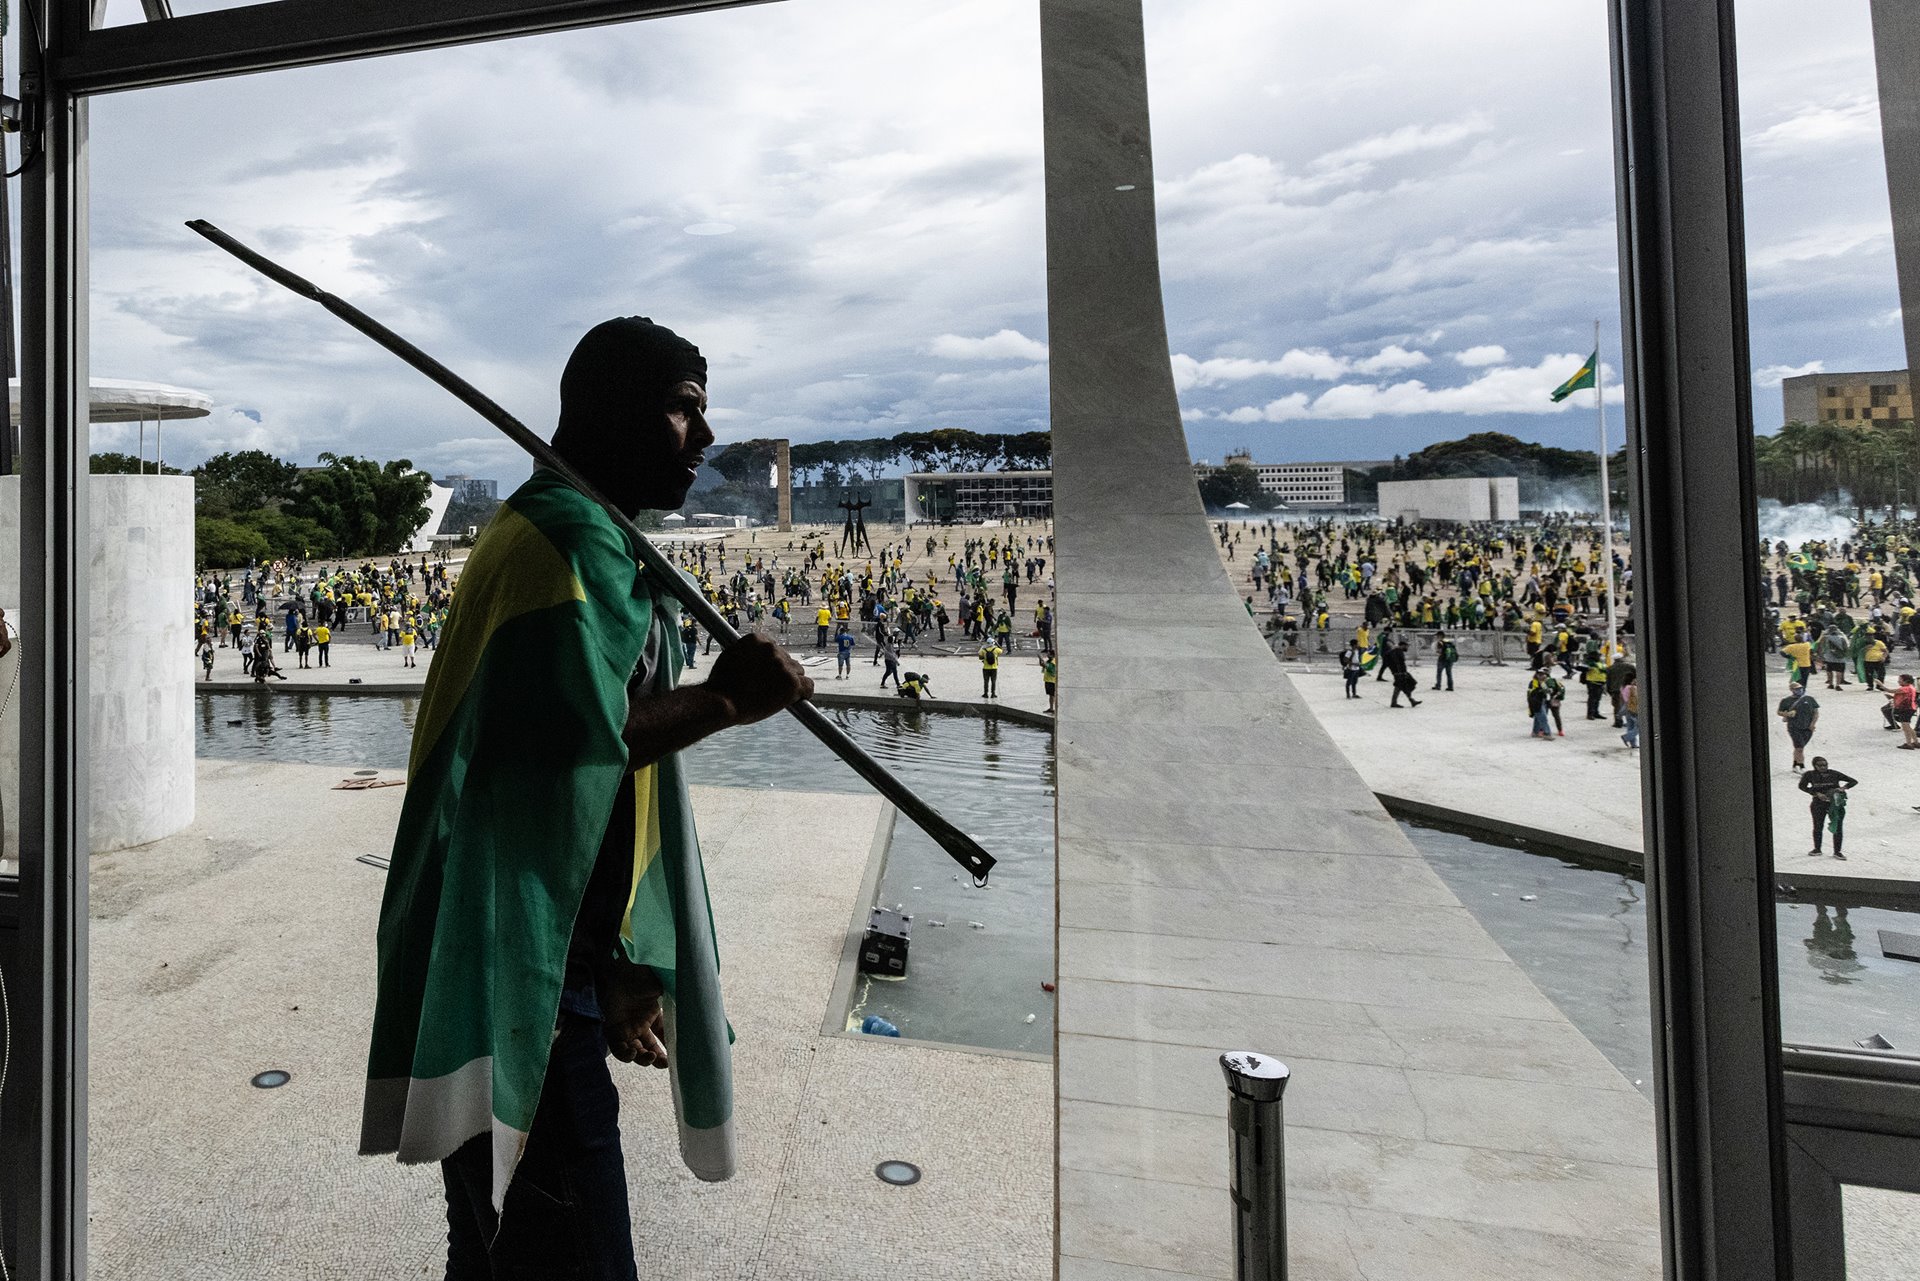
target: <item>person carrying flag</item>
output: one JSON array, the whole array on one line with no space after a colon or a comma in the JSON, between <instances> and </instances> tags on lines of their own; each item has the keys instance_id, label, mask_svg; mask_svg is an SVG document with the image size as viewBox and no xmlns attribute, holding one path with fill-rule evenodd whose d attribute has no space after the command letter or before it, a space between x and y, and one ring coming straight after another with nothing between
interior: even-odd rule
<instances>
[{"instance_id":1,"label":"person carrying flag","mask_svg":"<svg viewBox=\"0 0 1920 1281\"><path fill-rule=\"evenodd\" d=\"M440 1162L447 1209L447 1277L552 1276L558 1247L583 1276L634 1278L636 1269L616 1096L605 1058L671 1069L682 1159L701 1180L727 1179L735 1168L729 1030L720 999L717 952L680 750L722 729L767 718L811 694L812 681L768 639L749 635L724 650L703 685L678 687L677 607L667 587L639 568L637 549L604 509L555 473L541 468L504 503L472 551L444 637L445 656L428 669L380 918L376 994L359 1149L409 1163ZM597 325L577 345L563 373L555 450L627 515L680 506L713 435L706 422L706 364L692 344L641 316Z\"/></svg>"}]
</instances>

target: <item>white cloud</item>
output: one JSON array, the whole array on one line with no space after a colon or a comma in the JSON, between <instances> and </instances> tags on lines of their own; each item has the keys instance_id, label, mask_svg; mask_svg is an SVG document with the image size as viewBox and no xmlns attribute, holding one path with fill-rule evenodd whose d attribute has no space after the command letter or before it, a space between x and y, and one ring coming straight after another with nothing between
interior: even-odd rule
<instances>
[{"instance_id":1,"label":"white cloud","mask_svg":"<svg viewBox=\"0 0 1920 1281\"><path fill-rule=\"evenodd\" d=\"M920 6L902 23L897 0L807 0L428 53L107 97L92 104L93 354L97 370L195 387L262 420L182 425L179 450L260 444L307 463L323 448L511 477L518 455L483 451L469 413L311 305L282 295L181 231L181 219L209 215L421 343L542 432L553 422L558 371L581 329L610 315L646 312L688 334L710 356L715 420L729 439L778 434L801 440L949 426L1028 430L1046 425L1046 275L1037 21L1030 0ZM1604 8L1523 0L1403 0L1394 6L1154 1L1146 6L1165 314L1175 363L1195 441L1217 457L1242 422L1370 412L1402 435L1367 437L1382 456L1464 423L1417 419L1492 403L1518 433L1565 444L1587 428L1542 402L1567 370L1542 371L1505 400L1491 364L1460 364L1477 347L1587 349L1587 325L1617 305ZM1755 159L1747 188L1754 344L1770 360L1898 360L1883 171L1872 131L1868 8L1756 0L1742 9L1743 110ZM140 20L134 0L112 0L116 21ZM733 225L727 236L686 235L703 222Z\"/></svg>"},{"instance_id":2,"label":"white cloud","mask_svg":"<svg viewBox=\"0 0 1920 1281\"><path fill-rule=\"evenodd\" d=\"M1489 132L1492 127L1484 117L1474 116L1465 119L1433 125L1408 125L1390 132L1374 135L1323 154L1313 162L1318 169L1340 169L1353 164L1370 165L1379 161L1423 152L1448 148L1475 136Z\"/></svg>"},{"instance_id":3,"label":"white cloud","mask_svg":"<svg viewBox=\"0 0 1920 1281\"><path fill-rule=\"evenodd\" d=\"M1170 357L1177 390L1185 390L1265 377L1330 381L1355 373L1371 375L1398 372L1430 363L1423 352L1409 350L1392 343L1372 356L1353 358L1334 354L1320 348L1290 349L1278 359L1218 358L1200 360L1179 352Z\"/></svg>"},{"instance_id":4,"label":"white cloud","mask_svg":"<svg viewBox=\"0 0 1920 1281\"><path fill-rule=\"evenodd\" d=\"M1758 385L1777 388L1786 378L1803 376L1807 374L1824 372L1825 362L1821 360L1813 360L1797 366L1781 365L1771 365L1763 367L1755 372L1754 379Z\"/></svg>"},{"instance_id":5,"label":"white cloud","mask_svg":"<svg viewBox=\"0 0 1920 1281\"><path fill-rule=\"evenodd\" d=\"M1508 359L1505 347L1495 344L1472 346L1455 354L1454 359L1462 366L1477 367L1504 363Z\"/></svg>"},{"instance_id":6,"label":"white cloud","mask_svg":"<svg viewBox=\"0 0 1920 1281\"><path fill-rule=\"evenodd\" d=\"M1878 219L1861 218L1850 222L1829 221L1819 225L1801 226L1798 234L1756 247L1749 254L1749 270L1756 275L1789 269L1795 273L1805 271L1805 264L1824 262L1866 250L1885 254L1891 249L1892 235L1890 224L1883 217Z\"/></svg>"},{"instance_id":7,"label":"white cloud","mask_svg":"<svg viewBox=\"0 0 1920 1281\"><path fill-rule=\"evenodd\" d=\"M930 354L947 359L962 360L991 360L1014 359L1029 361L1042 361L1048 358L1048 346L1013 329L1004 328L991 335L981 338L968 338L953 334L941 334L929 346Z\"/></svg>"},{"instance_id":8,"label":"white cloud","mask_svg":"<svg viewBox=\"0 0 1920 1281\"><path fill-rule=\"evenodd\" d=\"M1408 350L1396 344L1390 344L1374 356L1354 360L1352 367L1353 372L1364 374L1378 374L1398 372L1428 364L1430 359L1422 352Z\"/></svg>"},{"instance_id":9,"label":"white cloud","mask_svg":"<svg viewBox=\"0 0 1920 1281\"><path fill-rule=\"evenodd\" d=\"M1311 399L1299 392L1258 406L1246 406L1216 415L1226 421L1238 423L1341 419L1359 420L1434 414L1468 415L1556 413L1590 403L1582 392L1554 405L1549 394L1581 366L1582 355L1547 355L1534 368L1494 368L1461 386L1436 388L1414 378L1391 384L1343 383ZM1613 369L1603 365L1608 404L1624 403L1624 392Z\"/></svg>"},{"instance_id":10,"label":"white cloud","mask_svg":"<svg viewBox=\"0 0 1920 1281\"><path fill-rule=\"evenodd\" d=\"M1840 143L1879 138L1880 128L1878 100L1872 95L1855 93L1824 103L1805 106L1748 138L1747 146L1757 151L1781 153L1829 149Z\"/></svg>"}]
</instances>

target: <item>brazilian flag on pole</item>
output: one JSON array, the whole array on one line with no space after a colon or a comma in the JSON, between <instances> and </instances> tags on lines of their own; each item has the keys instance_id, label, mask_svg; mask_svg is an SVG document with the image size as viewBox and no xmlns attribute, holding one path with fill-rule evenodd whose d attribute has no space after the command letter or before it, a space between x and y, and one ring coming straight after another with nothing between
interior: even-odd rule
<instances>
[{"instance_id":1,"label":"brazilian flag on pole","mask_svg":"<svg viewBox=\"0 0 1920 1281\"><path fill-rule=\"evenodd\" d=\"M1555 403L1562 401L1573 392L1582 389L1593 389L1596 385L1597 349L1573 376L1557 388L1551 395L1551 400Z\"/></svg>"}]
</instances>

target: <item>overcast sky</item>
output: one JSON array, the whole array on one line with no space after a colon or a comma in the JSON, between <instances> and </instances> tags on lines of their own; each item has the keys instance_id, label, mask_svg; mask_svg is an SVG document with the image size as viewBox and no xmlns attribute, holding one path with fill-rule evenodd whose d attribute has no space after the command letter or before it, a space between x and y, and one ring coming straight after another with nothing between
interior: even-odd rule
<instances>
[{"instance_id":1,"label":"overcast sky","mask_svg":"<svg viewBox=\"0 0 1920 1281\"><path fill-rule=\"evenodd\" d=\"M319 309L263 283L183 229L186 218L211 218L410 336L544 433L552 426L559 369L578 334L609 315L645 313L693 338L706 351L720 439L881 435L946 426L1011 432L1045 427L1047 382L1038 35L1035 0L791 0L736 10L107 98L93 104L94 373L187 385L214 399L213 417L168 431L170 463L253 446L305 463L325 449L516 482L528 468L491 428ZM1550 407L1545 397L1588 354L1597 317L1611 377L1620 367L1605 27L1599 0L1347 0L1147 0L1161 257L1172 359L1194 456L1214 459L1242 444L1263 460L1380 458L1480 429L1581 448L1596 440L1591 396ZM1776 427L1782 373L1903 365L1866 0L1750 0L1740 6L1757 421ZM131 448L131 429L98 427L95 448ZM112 21L136 20L136 0L113 0Z\"/></svg>"}]
</instances>

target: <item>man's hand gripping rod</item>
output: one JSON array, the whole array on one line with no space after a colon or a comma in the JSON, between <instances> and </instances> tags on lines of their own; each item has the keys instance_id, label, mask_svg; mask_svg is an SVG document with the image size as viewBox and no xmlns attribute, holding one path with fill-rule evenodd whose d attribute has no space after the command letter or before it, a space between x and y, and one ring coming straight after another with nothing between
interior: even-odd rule
<instances>
[{"instance_id":1,"label":"man's hand gripping rod","mask_svg":"<svg viewBox=\"0 0 1920 1281\"><path fill-rule=\"evenodd\" d=\"M740 638L702 593L651 544L635 523L587 483L552 447L491 399L411 343L351 305L247 247L205 220L191 220L185 225L273 281L317 303L439 384L527 451L538 464L560 474L567 482L601 505L634 542L642 562L697 621L725 647ZM787 709L810 731L960 863L982 885L996 860L893 776L807 700Z\"/></svg>"}]
</instances>

